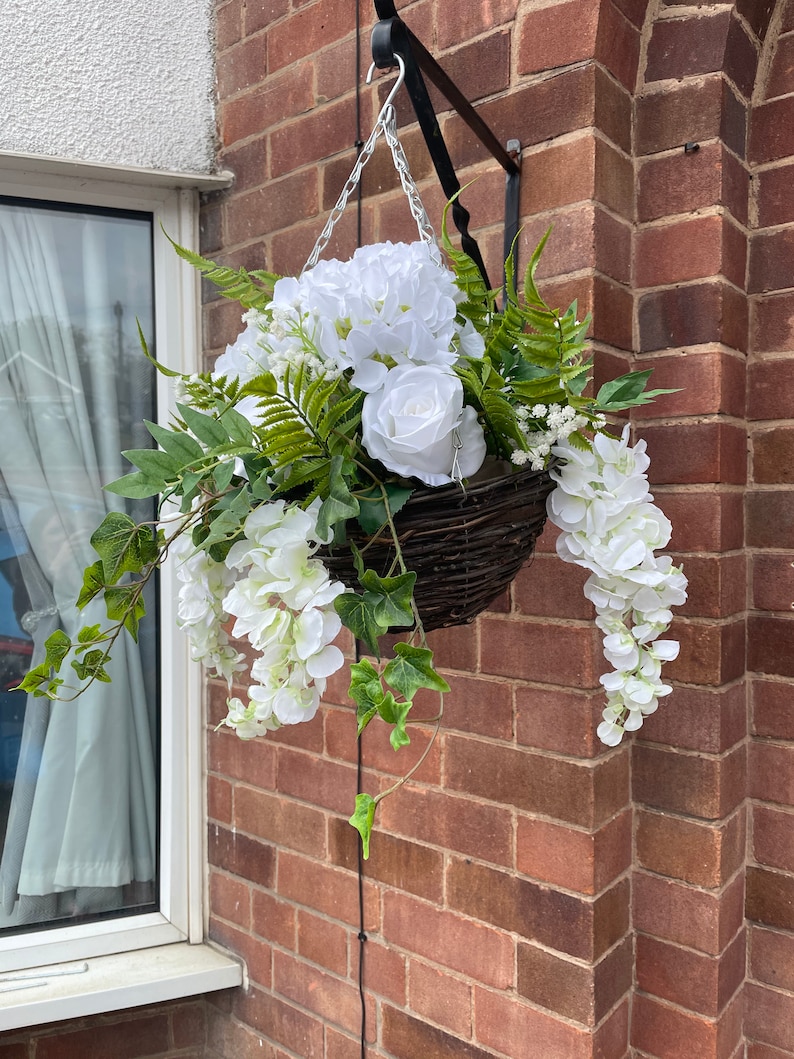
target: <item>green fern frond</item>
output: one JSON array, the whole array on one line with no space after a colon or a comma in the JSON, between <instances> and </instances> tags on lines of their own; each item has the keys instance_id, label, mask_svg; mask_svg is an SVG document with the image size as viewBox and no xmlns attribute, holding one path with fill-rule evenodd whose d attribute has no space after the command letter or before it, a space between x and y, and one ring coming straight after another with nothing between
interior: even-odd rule
<instances>
[{"instance_id":1,"label":"green fern frond","mask_svg":"<svg viewBox=\"0 0 794 1059\"><path fill-rule=\"evenodd\" d=\"M221 296L237 301L245 308L263 309L272 301L274 283L281 277L261 270L250 272L244 268L235 269L219 265L195 252L180 246L165 233L176 253L220 289Z\"/></svg>"}]
</instances>

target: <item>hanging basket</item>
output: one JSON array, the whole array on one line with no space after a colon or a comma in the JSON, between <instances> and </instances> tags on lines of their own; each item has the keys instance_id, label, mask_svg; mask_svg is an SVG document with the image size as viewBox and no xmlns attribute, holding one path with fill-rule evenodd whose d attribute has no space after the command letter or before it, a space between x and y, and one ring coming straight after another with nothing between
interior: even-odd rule
<instances>
[{"instance_id":1,"label":"hanging basket","mask_svg":"<svg viewBox=\"0 0 794 1059\"><path fill-rule=\"evenodd\" d=\"M457 485L417 489L394 519L406 567L418 574L413 596L426 631L470 622L510 584L532 552L546 519L546 499L555 484L547 471L512 470L502 461L491 461L464 487ZM388 527L372 540L361 531L348 533L348 540L364 551L365 565L384 577L392 570L395 554ZM337 544L324 551L323 559L332 576L352 588L359 588L351 549Z\"/></svg>"}]
</instances>

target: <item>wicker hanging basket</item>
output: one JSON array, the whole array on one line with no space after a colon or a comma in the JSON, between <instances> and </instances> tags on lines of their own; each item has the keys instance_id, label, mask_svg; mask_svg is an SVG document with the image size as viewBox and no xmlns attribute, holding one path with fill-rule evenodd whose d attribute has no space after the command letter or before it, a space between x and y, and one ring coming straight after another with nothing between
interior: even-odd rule
<instances>
[{"instance_id":1,"label":"wicker hanging basket","mask_svg":"<svg viewBox=\"0 0 794 1059\"><path fill-rule=\"evenodd\" d=\"M426 631L470 622L493 601L514 578L531 553L546 520L546 498L555 485L547 471L510 470L508 464L491 460L464 488L456 484L441 487L417 489L394 519L406 567L417 574L414 598ZM349 533L348 539L364 552L365 565L385 577L393 567L394 549L388 529L371 540L362 531ZM352 588L359 588L351 549L337 545L322 554L331 575Z\"/></svg>"}]
</instances>

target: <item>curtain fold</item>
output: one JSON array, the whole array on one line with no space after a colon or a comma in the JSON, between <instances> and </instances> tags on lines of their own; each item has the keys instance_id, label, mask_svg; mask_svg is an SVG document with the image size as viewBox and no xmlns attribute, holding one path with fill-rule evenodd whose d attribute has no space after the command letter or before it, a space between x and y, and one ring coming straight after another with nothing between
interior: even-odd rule
<instances>
[{"instance_id":1,"label":"curtain fold","mask_svg":"<svg viewBox=\"0 0 794 1059\"><path fill-rule=\"evenodd\" d=\"M87 541L107 510L123 507L122 499L102 491L102 482L121 475L119 405L127 395L117 393L118 350L115 335L117 326L107 280L107 254L102 226L90 215L69 218L76 231L80 227L84 316L79 350L59 268L52 220L45 210L0 207L0 476L4 484L6 513L26 549L20 563L34 611L44 611L33 627L34 663L43 657L43 640L58 625L72 637L82 625L106 621L103 604L96 600L79 613L74 605L82 582L82 570L97 558ZM0 893L6 914L15 908L16 922L33 922L64 915L120 908L123 886L155 880L156 792L153 742L138 646L125 634L110 666L112 684L96 683L72 703L29 698L0 874Z\"/></svg>"}]
</instances>

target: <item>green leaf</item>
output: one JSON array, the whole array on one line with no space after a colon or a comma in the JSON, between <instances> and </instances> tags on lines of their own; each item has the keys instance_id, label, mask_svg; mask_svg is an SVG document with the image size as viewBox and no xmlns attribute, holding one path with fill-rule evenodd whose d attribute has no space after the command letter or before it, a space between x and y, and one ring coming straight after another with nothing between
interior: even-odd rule
<instances>
[{"instance_id":1,"label":"green leaf","mask_svg":"<svg viewBox=\"0 0 794 1059\"><path fill-rule=\"evenodd\" d=\"M223 492L228 488L235 473L235 464L233 459L217 465L212 475L219 492Z\"/></svg>"},{"instance_id":2,"label":"green leaf","mask_svg":"<svg viewBox=\"0 0 794 1059\"><path fill-rule=\"evenodd\" d=\"M175 479L182 467L181 462L166 452L158 449L147 448L122 451L122 455L145 474L152 478L159 478L164 481L171 481Z\"/></svg>"},{"instance_id":3,"label":"green leaf","mask_svg":"<svg viewBox=\"0 0 794 1059\"><path fill-rule=\"evenodd\" d=\"M204 451L199 443L192 437L183 431L177 431L171 430L159 424L144 420L144 424L149 432L162 449L185 466L203 458Z\"/></svg>"},{"instance_id":4,"label":"green leaf","mask_svg":"<svg viewBox=\"0 0 794 1059\"><path fill-rule=\"evenodd\" d=\"M249 272L244 268L234 269L218 265L195 252L182 247L164 233L178 255L204 275L219 288L222 296L239 302L245 307L265 308L272 299L273 287L279 276L260 270Z\"/></svg>"},{"instance_id":5,"label":"green leaf","mask_svg":"<svg viewBox=\"0 0 794 1059\"><path fill-rule=\"evenodd\" d=\"M78 677L82 680L94 679L106 683L111 683L111 678L105 668L105 664L109 659L109 655L104 651L98 649L88 651L82 659L74 659L71 664Z\"/></svg>"},{"instance_id":6,"label":"green leaf","mask_svg":"<svg viewBox=\"0 0 794 1059\"><path fill-rule=\"evenodd\" d=\"M145 604L138 585L131 584L109 588L105 592L104 598L108 617L113 620L121 621L137 643L139 621L145 614Z\"/></svg>"},{"instance_id":7,"label":"green leaf","mask_svg":"<svg viewBox=\"0 0 794 1059\"><path fill-rule=\"evenodd\" d=\"M356 638L362 640L375 657L380 657L380 649L378 643L378 637L383 634L384 629L377 620L374 607L371 602L361 595L354 593L344 593L334 599L334 606L343 623L353 634Z\"/></svg>"},{"instance_id":8,"label":"green leaf","mask_svg":"<svg viewBox=\"0 0 794 1059\"><path fill-rule=\"evenodd\" d=\"M128 572L137 573L156 557L157 547L151 528L139 526L128 516L120 512L110 512L89 540L102 561L104 583L111 585L116 583L123 573Z\"/></svg>"},{"instance_id":9,"label":"green leaf","mask_svg":"<svg viewBox=\"0 0 794 1059\"><path fill-rule=\"evenodd\" d=\"M81 628L78 633L78 643L82 646L81 650L84 650L87 645L107 639L107 637L101 633L101 628L99 624L94 625Z\"/></svg>"},{"instance_id":10,"label":"green leaf","mask_svg":"<svg viewBox=\"0 0 794 1059\"><path fill-rule=\"evenodd\" d=\"M552 228L549 227L534 251L529 262L525 272L524 283L524 295L526 303L545 307L546 303L541 296L537 288L535 281L535 275L541 255L551 234Z\"/></svg>"},{"instance_id":11,"label":"green leaf","mask_svg":"<svg viewBox=\"0 0 794 1059\"><path fill-rule=\"evenodd\" d=\"M189 406L177 403L177 408L184 421L194 436L211 448L228 446L230 439L229 434L219 420L211 416L201 412Z\"/></svg>"},{"instance_id":12,"label":"green leaf","mask_svg":"<svg viewBox=\"0 0 794 1059\"><path fill-rule=\"evenodd\" d=\"M317 519L317 534L320 539L327 539L331 528L336 524L355 517L359 511L359 502L353 495L343 474L344 459L340 456L334 456L331 460L329 479L329 495L322 503Z\"/></svg>"},{"instance_id":13,"label":"green leaf","mask_svg":"<svg viewBox=\"0 0 794 1059\"><path fill-rule=\"evenodd\" d=\"M349 694L357 706L357 735L360 736L364 729L372 718L378 713L378 707L385 694L379 673L366 658L350 666L351 682L350 680Z\"/></svg>"},{"instance_id":14,"label":"green leaf","mask_svg":"<svg viewBox=\"0 0 794 1059\"><path fill-rule=\"evenodd\" d=\"M362 844L362 853L365 860L369 859L369 854L371 835L377 803L368 793L361 793L356 796L355 810L348 822L360 833Z\"/></svg>"},{"instance_id":15,"label":"green leaf","mask_svg":"<svg viewBox=\"0 0 794 1059\"><path fill-rule=\"evenodd\" d=\"M253 442L254 435L252 426L248 419L230 405L221 411L219 419L229 434L231 440L239 444L250 446Z\"/></svg>"},{"instance_id":16,"label":"green leaf","mask_svg":"<svg viewBox=\"0 0 794 1059\"><path fill-rule=\"evenodd\" d=\"M374 571L370 569L364 572L360 579L362 585L367 591L364 596L373 604L376 619L384 630L393 627L411 627L416 623L412 607L413 591L416 580L416 574L410 571L393 577L382 578Z\"/></svg>"},{"instance_id":17,"label":"green leaf","mask_svg":"<svg viewBox=\"0 0 794 1059\"><path fill-rule=\"evenodd\" d=\"M168 368L154 358L150 351L139 319L136 316L136 322L139 340L142 350L145 356L161 374L167 377L183 377L181 372Z\"/></svg>"},{"instance_id":18,"label":"green leaf","mask_svg":"<svg viewBox=\"0 0 794 1059\"><path fill-rule=\"evenodd\" d=\"M396 657L389 662L384 671L384 677L388 684L397 691L406 699L412 699L420 687L447 693L450 689L446 681L437 673L432 664L434 654L429 650L398 642L394 647Z\"/></svg>"},{"instance_id":19,"label":"green leaf","mask_svg":"<svg viewBox=\"0 0 794 1059\"><path fill-rule=\"evenodd\" d=\"M85 569L84 574L82 587L76 603L77 609L83 609L87 604L92 599L102 591L105 586L104 575L104 569L101 560L99 560Z\"/></svg>"},{"instance_id":20,"label":"green leaf","mask_svg":"<svg viewBox=\"0 0 794 1059\"><path fill-rule=\"evenodd\" d=\"M387 692L378 707L378 713L385 722L393 726L390 736L390 743L395 751L410 743L410 738L407 733L405 725L407 717L413 705L412 701L398 702L391 693Z\"/></svg>"},{"instance_id":21,"label":"green leaf","mask_svg":"<svg viewBox=\"0 0 794 1059\"><path fill-rule=\"evenodd\" d=\"M61 679L52 679L49 665L45 662L30 670L16 687L12 689L28 692L37 697L57 698L57 690L65 682Z\"/></svg>"},{"instance_id":22,"label":"green leaf","mask_svg":"<svg viewBox=\"0 0 794 1059\"><path fill-rule=\"evenodd\" d=\"M131 499L144 499L152 497L162 492L166 486L166 481L140 472L132 472L104 486L106 491Z\"/></svg>"},{"instance_id":23,"label":"green leaf","mask_svg":"<svg viewBox=\"0 0 794 1059\"><path fill-rule=\"evenodd\" d=\"M62 629L58 629L49 635L45 642L46 655L44 664L49 671L50 668L58 672L65 658L68 654L71 648L71 641L68 635Z\"/></svg>"},{"instance_id":24,"label":"green leaf","mask_svg":"<svg viewBox=\"0 0 794 1059\"><path fill-rule=\"evenodd\" d=\"M359 502L358 522L367 534L374 535L383 526L387 523L387 514L381 488L375 486L358 494ZM388 497L389 510L393 516L400 511L413 493L414 489L389 483L383 483Z\"/></svg>"}]
</instances>

